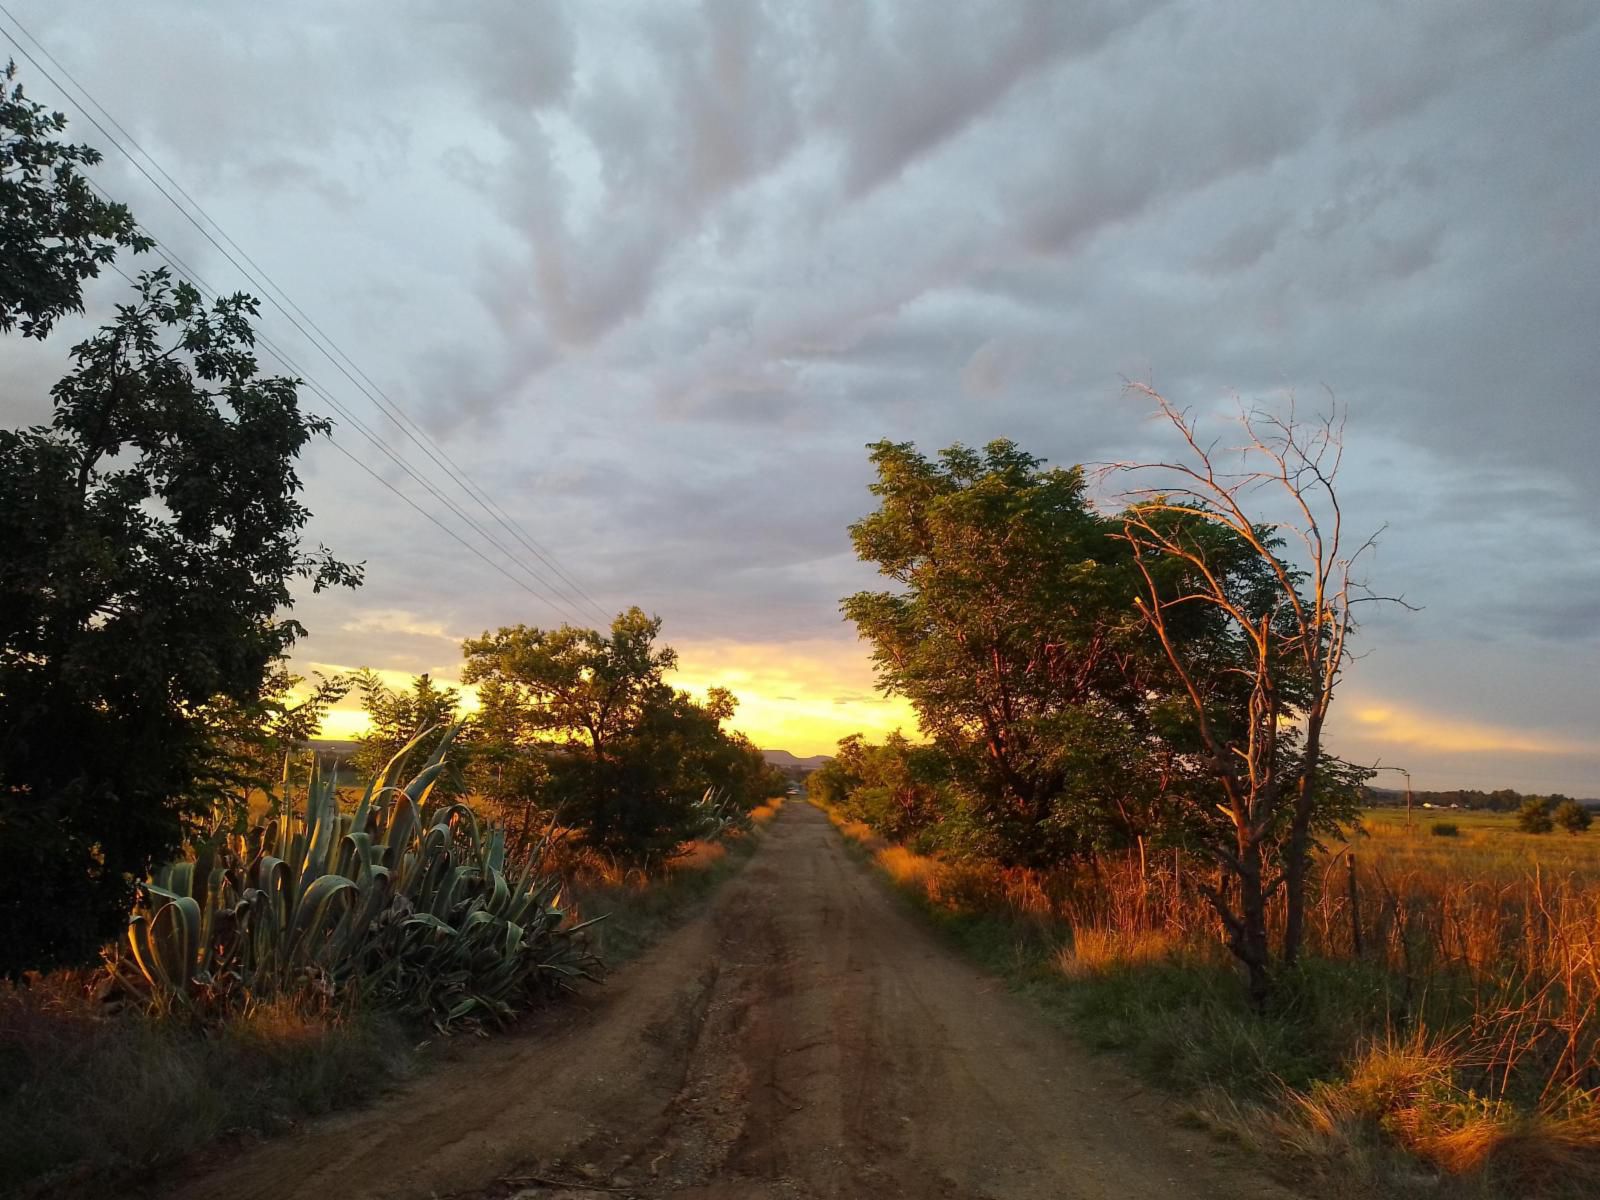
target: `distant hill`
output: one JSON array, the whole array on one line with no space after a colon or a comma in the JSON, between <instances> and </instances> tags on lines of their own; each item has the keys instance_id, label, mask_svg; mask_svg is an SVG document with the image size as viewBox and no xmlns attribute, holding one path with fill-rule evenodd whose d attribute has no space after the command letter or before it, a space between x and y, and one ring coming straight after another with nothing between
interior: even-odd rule
<instances>
[{"instance_id":1,"label":"distant hill","mask_svg":"<svg viewBox=\"0 0 1600 1200\"><path fill-rule=\"evenodd\" d=\"M761 752L768 763L786 772L807 772L818 769L833 759L831 755L818 755L802 758L782 749L765 749Z\"/></svg>"}]
</instances>

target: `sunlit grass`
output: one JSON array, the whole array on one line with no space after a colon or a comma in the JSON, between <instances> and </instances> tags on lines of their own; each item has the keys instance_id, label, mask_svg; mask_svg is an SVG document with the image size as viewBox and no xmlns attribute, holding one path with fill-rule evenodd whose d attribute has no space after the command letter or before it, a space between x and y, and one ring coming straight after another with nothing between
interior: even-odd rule
<instances>
[{"instance_id":1,"label":"sunlit grass","mask_svg":"<svg viewBox=\"0 0 1600 1200\"><path fill-rule=\"evenodd\" d=\"M758 826L765 825L775 818L782 808L784 801L784 797L774 797L751 810L750 815L752 822Z\"/></svg>"},{"instance_id":2,"label":"sunlit grass","mask_svg":"<svg viewBox=\"0 0 1600 1200\"><path fill-rule=\"evenodd\" d=\"M1514 814L1438 809L1413 811L1409 830L1404 809L1370 809L1363 814L1358 830L1332 849L1348 847L1362 859L1390 877L1417 874L1444 875L1481 882L1511 882L1537 873L1547 878L1564 877L1585 885L1600 884L1600 829L1575 835L1559 831L1539 835L1519 832ZM1460 830L1456 836L1436 836L1430 831L1435 823L1453 824Z\"/></svg>"},{"instance_id":3,"label":"sunlit grass","mask_svg":"<svg viewBox=\"0 0 1600 1200\"><path fill-rule=\"evenodd\" d=\"M1175 858L1108 858L1088 873L1022 871L943 859L885 843L864 825L830 812L835 823L964 950L1065 1016L1091 1045L1124 1053L1144 1076L1190 1096L1190 1111L1216 1132L1263 1149L1335 1193L1386 1196L1584 1196L1600 1194L1600 835L1522 834L1511 816L1419 809L1408 831L1404 811L1375 810L1344 841L1328 846L1310 896L1306 962L1279 977L1275 1010L1264 1018L1251 1012L1210 913ZM1455 821L1457 837L1433 836L1433 820Z\"/></svg>"}]
</instances>

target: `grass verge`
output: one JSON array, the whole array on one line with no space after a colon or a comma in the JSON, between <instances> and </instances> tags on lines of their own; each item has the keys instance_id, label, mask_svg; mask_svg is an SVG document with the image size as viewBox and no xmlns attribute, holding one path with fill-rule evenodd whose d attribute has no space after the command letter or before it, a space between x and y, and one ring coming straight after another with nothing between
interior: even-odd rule
<instances>
[{"instance_id":1,"label":"grass verge","mask_svg":"<svg viewBox=\"0 0 1600 1200\"><path fill-rule=\"evenodd\" d=\"M1463 1062L1451 1041L1406 1018L1404 985L1377 963L1313 958L1280 980L1275 1010L1264 1017L1249 1010L1240 981L1224 952L1156 930L1073 929L1060 920L969 899L960 870L885 842L866 827L831 814L855 854L872 862L899 894L960 952L1001 978L1094 1049L1117 1053L1143 1080L1180 1096L1185 1120L1259 1154L1272 1171L1302 1194L1394 1200L1518 1200L1535 1197L1565 1200L1600 1195L1600 1106L1593 1097L1523 1108L1483 1099L1461 1083Z\"/></svg>"},{"instance_id":2,"label":"grass verge","mask_svg":"<svg viewBox=\"0 0 1600 1200\"><path fill-rule=\"evenodd\" d=\"M90 994L92 976L59 971L25 988L0 989L0 1194L30 1196L102 1194L227 1135L265 1136L293 1128L299 1121L366 1100L412 1072L420 1059L413 1039L396 1020L376 1013L309 1011L288 1002L253 1008L212 1029L198 1030L133 1012L104 1015Z\"/></svg>"},{"instance_id":3,"label":"grass verge","mask_svg":"<svg viewBox=\"0 0 1600 1200\"><path fill-rule=\"evenodd\" d=\"M760 842L760 830L777 812L776 806L753 811L754 829L711 843L697 843L654 878L591 879L578 881L573 888L575 907L580 915L606 913L605 919L593 928L594 945L609 969L622 965L691 916L705 899L747 862Z\"/></svg>"},{"instance_id":4,"label":"grass verge","mask_svg":"<svg viewBox=\"0 0 1600 1200\"><path fill-rule=\"evenodd\" d=\"M0 984L0 1196L33 1198L114 1194L224 1137L270 1137L331 1111L367 1104L397 1083L423 1070L443 1047L390 1016L354 1008L314 1010L288 1000L250 1009L217 1026L202 1029L132 1011L106 1013L93 995L97 972L56 972L22 988ZM580 914L608 913L592 935L609 968L626 962L686 918L754 853L758 831L698 845L653 879L577 882L572 888ZM775 809L756 816L759 827Z\"/></svg>"}]
</instances>

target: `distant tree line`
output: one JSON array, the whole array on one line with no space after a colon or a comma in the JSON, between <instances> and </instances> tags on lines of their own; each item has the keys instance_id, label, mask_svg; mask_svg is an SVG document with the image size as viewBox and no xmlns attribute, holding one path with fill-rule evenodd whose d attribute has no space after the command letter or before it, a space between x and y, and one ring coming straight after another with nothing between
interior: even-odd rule
<instances>
[{"instance_id":1,"label":"distant tree line","mask_svg":"<svg viewBox=\"0 0 1600 1200\"><path fill-rule=\"evenodd\" d=\"M1462 809L1506 813L1519 811L1529 800L1540 802L1552 810L1570 801L1568 797L1560 793L1540 794L1519 792L1508 788L1489 791L1470 789L1434 790L1413 790L1411 796L1412 804L1417 807L1428 805L1438 808L1458 807ZM1373 807L1405 806L1406 798L1404 791L1367 787L1364 791L1364 803ZM1570 800L1581 807L1600 807L1600 800Z\"/></svg>"}]
</instances>

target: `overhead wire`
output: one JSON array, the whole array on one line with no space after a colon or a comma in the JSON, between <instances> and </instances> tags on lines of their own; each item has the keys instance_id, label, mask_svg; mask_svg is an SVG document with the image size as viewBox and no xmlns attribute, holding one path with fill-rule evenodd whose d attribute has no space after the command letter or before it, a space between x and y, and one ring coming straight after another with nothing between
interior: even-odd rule
<instances>
[{"instance_id":1,"label":"overhead wire","mask_svg":"<svg viewBox=\"0 0 1600 1200\"><path fill-rule=\"evenodd\" d=\"M378 436L315 380L309 379L294 360L261 331L255 330L253 339L286 370L354 426L382 453L393 461L409 476L520 567L522 565L468 516L462 513L425 478L417 473ZM561 600L515 576L384 477L342 443L330 432L327 439L335 449L459 544L523 590L550 606L564 618L581 624L582 620ZM209 301L217 299L219 294L160 242L154 245L158 254ZM112 270L134 287L138 283L113 262Z\"/></svg>"},{"instance_id":2,"label":"overhead wire","mask_svg":"<svg viewBox=\"0 0 1600 1200\"><path fill-rule=\"evenodd\" d=\"M518 562L533 577L604 620L610 619L594 597L560 565L553 553L539 543L460 467L401 406L394 402L292 298L161 165L1 2L0 10L77 90L83 99L76 98L2 25L0 31L11 43L144 177L243 277L260 290L281 315L343 375L476 504L567 586L556 584L528 565ZM89 110L84 101L93 106L217 232L254 270L254 275L200 223ZM518 557L490 536L391 451L385 451L413 477L515 562ZM363 434L374 437L363 425ZM307 331L308 324L317 336Z\"/></svg>"}]
</instances>

